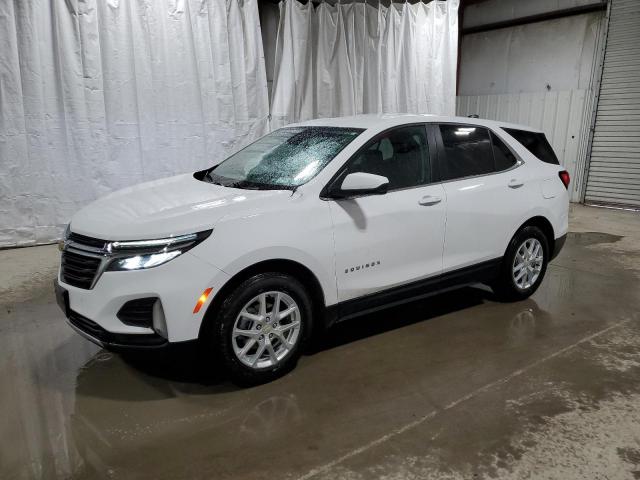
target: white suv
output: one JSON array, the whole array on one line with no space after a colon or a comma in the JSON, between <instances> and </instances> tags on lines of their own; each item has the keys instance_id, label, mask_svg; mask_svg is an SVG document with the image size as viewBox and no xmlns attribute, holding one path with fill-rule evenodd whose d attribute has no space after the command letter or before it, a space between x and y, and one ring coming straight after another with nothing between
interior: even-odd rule
<instances>
[{"instance_id":1,"label":"white suv","mask_svg":"<svg viewBox=\"0 0 640 480\"><path fill-rule=\"evenodd\" d=\"M568 227L568 173L562 169L543 133L531 128L469 118L404 115L384 115L315 120L286 127L268 134L214 167L121 190L88 205L73 217L64 239L60 271L56 286L57 298L71 326L83 336L107 348L148 348L198 339L201 347L216 354L236 382L255 383L272 379L293 366L313 332L344 319L462 285L480 282L490 284L500 299L517 300L530 296L540 285L548 263L562 247Z\"/></svg>"}]
</instances>

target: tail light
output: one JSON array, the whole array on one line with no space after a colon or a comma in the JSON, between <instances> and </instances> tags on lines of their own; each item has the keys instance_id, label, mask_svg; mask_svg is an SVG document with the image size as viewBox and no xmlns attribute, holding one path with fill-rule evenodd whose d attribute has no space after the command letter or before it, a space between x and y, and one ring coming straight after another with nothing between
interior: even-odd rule
<instances>
[{"instance_id":1,"label":"tail light","mask_svg":"<svg viewBox=\"0 0 640 480\"><path fill-rule=\"evenodd\" d=\"M559 177L567 190L568 190L570 182L570 177L569 173L565 170L558 172Z\"/></svg>"}]
</instances>

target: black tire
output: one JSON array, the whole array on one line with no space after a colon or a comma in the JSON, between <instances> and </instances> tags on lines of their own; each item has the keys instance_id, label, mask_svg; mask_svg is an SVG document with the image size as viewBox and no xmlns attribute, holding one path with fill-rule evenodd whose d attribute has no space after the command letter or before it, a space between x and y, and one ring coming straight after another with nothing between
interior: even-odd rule
<instances>
[{"instance_id":1,"label":"black tire","mask_svg":"<svg viewBox=\"0 0 640 480\"><path fill-rule=\"evenodd\" d=\"M312 330L312 306L310 297L303 285L293 277L284 273L270 272L255 275L242 282L224 301L206 335L201 339L205 344L200 346L206 350L213 349L219 361L228 373L232 381L240 386L251 386L271 381L285 374L294 368L308 341ZM280 362L274 366L262 368L253 368L242 363L234 351L232 333L237 316L247 303L260 294L273 291L284 292L296 302L300 315L300 329L295 345Z\"/></svg>"},{"instance_id":2,"label":"black tire","mask_svg":"<svg viewBox=\"0 0 640 480\"><path fill-rule=\"evenodd\" d=\"M515 234L508 246L500 268L499 274L491 286L498 300L509 302L524 300L533 294L538 288L543 280L547 267L550 255L548 240L540 228L533 226L525 226ZM522 288L517 285L513 275L514 262L517 252L521 245L529 239L535 239L540 242L543 252L542 267L537 278L531 285L526 288Z\"/></svg>"}]
</instances>

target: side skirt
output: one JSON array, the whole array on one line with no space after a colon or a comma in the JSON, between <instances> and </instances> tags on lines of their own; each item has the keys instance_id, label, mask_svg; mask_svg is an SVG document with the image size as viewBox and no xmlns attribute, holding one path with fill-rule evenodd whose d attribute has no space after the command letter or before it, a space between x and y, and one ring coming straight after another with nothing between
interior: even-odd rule
<instances>
[{"instance_id":1,"label":"side skirt","mask_svg":"<svg viewBox=\"0 0 640 480\"><path fill-rule=\"evenodd\" d=\"M470 285L490 281L498 276L502 258L492 260L439 275L353 299L338 303L327 308L327 326L352 318L428 297L436 294Z\"/></svg>"}]
</instances>

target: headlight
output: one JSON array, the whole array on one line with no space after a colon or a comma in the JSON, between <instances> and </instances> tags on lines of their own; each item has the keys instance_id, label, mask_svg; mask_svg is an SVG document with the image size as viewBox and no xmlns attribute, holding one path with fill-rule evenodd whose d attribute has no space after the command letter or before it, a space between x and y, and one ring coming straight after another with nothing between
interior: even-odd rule
<instances>
[{"instance_id":1,"label":"headlight","mask_svg":"<svg viewBox=\"0 0 640 480\"><path fill-rule=\"evenodd\" d=\"M150 268L161 265L169 261L192 248L196 245L204 240L211 234L212 230L161 239L133 241L116 241L108 244L107 248L110 254L113 258L107 267L107 271L119 271L134 270Z\"/></svg>"}]
</instances>

